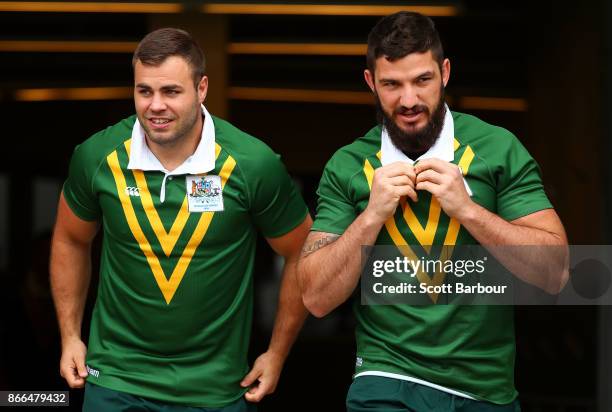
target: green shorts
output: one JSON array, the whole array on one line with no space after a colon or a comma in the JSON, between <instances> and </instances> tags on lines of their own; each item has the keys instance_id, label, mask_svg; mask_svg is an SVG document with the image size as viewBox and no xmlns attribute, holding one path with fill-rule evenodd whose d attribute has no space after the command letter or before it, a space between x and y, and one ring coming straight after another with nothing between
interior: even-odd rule
<instances>
[{"instance_id":1,"label":"green shorts","mask_svg":"<svg viewBox=\"0 0 612 412\"><path fill-rule=\"evenodd\" d=\"M478 401L454 395L423 385L408 381L378 376L362 376L355 379L349 389L346 403L348 412L465 412L520 412L520 404L518 399L507 405L500 405L482 401Z\"/></svg>"},{"instance_id":2,"label":"green shorts","mask_svg":"<svg viewBox=\"0 0 612 412\"><path fill-rule=\"evenodd\" d=\"M116 412L128 411L133 412L137 411L156 412L256 412L257 408L255 404L246 401L243 397L237 401L229 405L222 408L208 408L194 407L172 404L168 404L161 402L102 387L91 383L86 383L83 407L83 412L107 412L111 411Z\"/></svg>"}]
</instances>

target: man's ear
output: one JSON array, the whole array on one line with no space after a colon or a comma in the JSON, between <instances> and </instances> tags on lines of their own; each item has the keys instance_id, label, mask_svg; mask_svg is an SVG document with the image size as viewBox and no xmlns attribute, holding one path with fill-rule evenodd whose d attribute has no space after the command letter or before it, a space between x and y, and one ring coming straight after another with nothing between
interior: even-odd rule
<instances>
[{"instance_id":1,"label":"man's ear","mask_svg":"<svg viewBox=\"0 0 612 412\"><path fill-rule=\"evenodd\" d=\"M448 58L445 58L443 62L442 61L441 73L442 79L444 86L445 88L450 78L451 67L450 62Z\"/></svg>"},{"instance_id":2,"label":"man's ear","mask_svg":"<svg viewBox=\"0 0 612 412\"><path fill-rule=\"evenodd\" d=\"M364 78L366 82L371 90L371 91L375 93L375 82L374 73L372 73L369 69L365 69L364 72Z\"/></svg>"},{"instance_id":3,"label":"man's ear","mask_svg":"<svg viewBox=\"0 0 612 412\"><path fill-rule=\"evenodd\" d=\"M203 76L200 81L197 88L198 97L199 103L203 104L207 95L208 85L208 78L207 76Z\"/></svg>"}]
</instances>

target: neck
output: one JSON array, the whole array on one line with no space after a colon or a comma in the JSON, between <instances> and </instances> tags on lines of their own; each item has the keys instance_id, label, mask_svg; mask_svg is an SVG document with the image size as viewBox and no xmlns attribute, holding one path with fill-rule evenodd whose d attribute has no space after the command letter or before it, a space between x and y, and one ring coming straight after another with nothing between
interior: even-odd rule
<instances>
[{"instance_id":1,"label":"neck","mask_svg":"<svg viewBox=\"0 0 612 412\"><path fill-rule=\"evenodd\" d=\"M411 159L416 161L419 157L426 153L429 148L425 150L409 151L404 151L403 153Z\"/></svg>"},{"instance_id":2,"label":"neck","mask_svg":"<svg viewBox=\"0 0 612 412\"><path fill-rule=\"evenodd\" d=\"M195 152L200 142L203 126L203 116L198 116L196 123L190 132L181 138L162 145L152 142L145 133L146 144L167 171L172 171L178 167Z\"/></svg>"}]
</instances>

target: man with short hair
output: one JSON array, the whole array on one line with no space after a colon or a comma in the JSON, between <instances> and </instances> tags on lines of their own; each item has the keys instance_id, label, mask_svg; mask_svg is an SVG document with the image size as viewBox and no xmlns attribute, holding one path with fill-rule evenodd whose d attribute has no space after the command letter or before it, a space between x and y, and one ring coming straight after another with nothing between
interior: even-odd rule
<instances>
[{"instance_id":1,"label":"man with short hair","mask_svg":"<svg viewBox=\"0 0 612 412\"><path fill-rule=\"evenodd\" d=\"M368 38L366 81L375 96L381 125L336 152L326 166L318 190L319 199L316 217L298 265L298 274L306 307L317 317L324 316L351 296L359 282L362 265L361 247L365 245L395 245L415 256L427 256L432 246L478 244L485 246L522 245L557 245L564 251L567 243L563 227L544 192L537 164L513 134L469 115L450 111L444 102L444 90L450 76L450 62L444 56L439 36L431 19L417 13L401 12L381 19L372 30ZM411 305L361 305L355 300L357 352L356 371L347 399L348 411L514 411L520 408L514 384L514 333L512 308L503 306ZM490 252L518 278L552 293L558 292L566 282L568 274L564 257L523 254L505 255Z\"/></svg>"},{"instance_id":2,"label":"man with short hair","mask_svg":"<svg viewBox=\"0 0 612 412\"><path fill-rule=\"evenodd\" d=\"M307 208L278 157L269 147L223 120L210 115L203 105L208 87L202 51L186 31L168 28L151 32L141 42L133 55L135 114L92 136L76 148L60 199L51 256L51 281L62 337L61 373L71 388L86 386L84 409L94 411L185 409L236 411L255 410L254 404L275 389L283 364L307 314L302 304L295 274L295 263L311 223ZM253 308L253 270L257 230L263 234L272 248L286 259L276 320L268 350L257 358L250 373L246 362ZM90 246L101 222L104 231L98 296L92 318L88 348L81 339L81 323L90 274Z\"/></svg>"}]
</instances>

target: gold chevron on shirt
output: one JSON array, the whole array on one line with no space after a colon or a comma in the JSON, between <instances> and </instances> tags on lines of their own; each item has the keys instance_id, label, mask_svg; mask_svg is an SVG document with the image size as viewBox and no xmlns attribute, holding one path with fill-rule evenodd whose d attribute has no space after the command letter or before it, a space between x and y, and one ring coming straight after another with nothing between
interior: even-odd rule
<instances>
[{"instance_id":1,"label":"gold chevron on shirt","mask_svg":"<svg viewBox=\"0 0 612 412\"><path fill-rule=\"evenodd\" d=\"M394 216L391 216L385 223L385 227L392 240L401 253L409 259L414 261L419 260L417 256L404 238L396 224ZM444 273L434 273L433 278L429 278L429 276L420 269L416 274L417 279L422 283L427 285L436 284L442 284L444 277ZM370 162L366 159L364 163L364 171L368 184L371 190L372 185L374 170ZM430 295L435 304L437 300L438 294Z\"/></svg>"},{"instance_id":2,"label":"gold chevron on shirt","mask_svg":"<svg viewBox=\"0 0 612 412\"><path fill-rule=\"evenodd\" d=\"M196 227L170 277L167 278L160 263L159 259L153 250L140 225L130 198L126 192L126 181L118 159L117 150L107 156L107 161L115 181L120 201L129 227L140 248L145 256L158 286L167 304L170 303L184 276L197 248L204 238L209 227L215 212L202 212ZM236 164L235 160L229 155L222 167L220 174L222 191ZM220 152L220 147L217 143L216 148L217 158ZM177 224L175 219L173 227ZM174 232L171 228L170 235ZM157 231L155 235L159 237ZM152 219L147 215L148 219Z\"/></svg>"},{"instance_id":3,"label":"gold chevron on shirt","mask_svg":"<svg viewBox=\"0 0 612 412\"><path fill-rule=\"evenodd\" d=\"M441 213L441 207L437 199L432 196L429 209L429 216L425 228L421 225L405 197L402 197L400 201L400 205L403 211L403 217L408 226L418 241L429 254L437 230Z\"/></svg>"},{"instance_id":4,"label":"gold chevron on shirt","mask_svg":"<svg viewBox=\"0 0 612 412\"><path fill-rule=\"evenodd\" d=\"M404 197L399 201L403 211L402 216L422 247L429 253L437 230L441 211L440 203L433 196L430 203L428 219L424 229ZM405 257L411 260L417 260L417 256L410 247L398 228L393 215L385 223L385 227L392 240ZM442 252L445 256L439 259L452 257L452 250L458 237L460 225L456 219L451 217L444 241L444 247ZM423 284L437 286L441 285L445 280L445 273L436 271L431 278L425 271L419 270L416 274L417 279ZM467 146L458 164L465 176L468 171L475 154L469 145ZM374 170L370 162L366 159L364 163L364 174L371 190ZM439 295L438 293L430 293L430 297L435 304ZM460 147L460 143L454 138L454 151ZM381 157L380 150L376 155L380 159Z\"/></svg>"},{"instance_id":5,"label":"gold chevron on shirt","mask_svg":"<svg viewBox=\"0 0 612 412\"><path fill-rule=\"evenodd\" d=\"M425 227L422 226L416 216L406 199L402 198L400 202L400 205L403 211L403 217L408 226L419 242L429 254L438 226L441 213L441 207L437 199L432 197L429 210L429 215ZM454 152L460 147L460 143L455 139L453 139ZM463 163L466 163L463 158L462 156ZM461 170L465 170L463 166ZM468 162L471 162L471 157Z\"/></svg>"},{"instance_id":6,"label":"gold chevron on shirt","mask_svg":"<svg viewBox=\"0 0 612 412\"><path fill-rule=\"evenodd\" d=\"M166 256L169 257L176 243L186 224L189 217L188 204L187 196L186 195L180 209L173 223L169 232L166 232L152 199L144 174L143 170L132 170L138 188L145 213ZM124 143L128 156L130 155L131 145L131 138ZM215 143L215 160L220 155L221 147Z\"/></svg>"}]
</instances>

